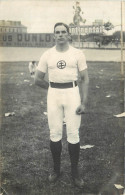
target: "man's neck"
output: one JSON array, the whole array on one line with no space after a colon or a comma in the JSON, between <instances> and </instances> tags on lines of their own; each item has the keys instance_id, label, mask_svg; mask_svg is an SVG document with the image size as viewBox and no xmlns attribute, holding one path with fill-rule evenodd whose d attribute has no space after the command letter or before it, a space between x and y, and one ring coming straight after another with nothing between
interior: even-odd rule
<instances>
[{"instance_id":1,"label":"man's neck","mask_svg":"<svg viewBox=\"0 0 125 195\"><path fill-rule=\"evenodd\" d=\"M69 43L65 44L64 46L64 44L60 45L62 44L56 44L56 49L57 51L64 52L68 50L69 48Z\"/></svg>"}]
</instances>

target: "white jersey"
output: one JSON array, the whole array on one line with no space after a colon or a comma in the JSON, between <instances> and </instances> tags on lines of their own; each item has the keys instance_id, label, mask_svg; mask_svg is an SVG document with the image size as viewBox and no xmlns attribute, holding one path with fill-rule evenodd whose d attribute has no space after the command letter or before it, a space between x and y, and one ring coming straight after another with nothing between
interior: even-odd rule
<instances>
[{"instance_id":1,"label":"white jersey","mask_svg":"<svg viewBox=\"0 0 125 195\"><path fill-rule=\"evenodd\" d=\"M36 67L36 63L33 64L31 61L29 64L29 72L31 73L35 73L36 69L37 65Z\"/></svg>"},{"instance_id":2,"label":"white jersey","mask_svg":"<svg viewBox=\"0 0 125 195\"><path fill-rule=\"evenodd\" d=\"M71 46L70 45L68 51L62 52L57 51L55 46L52 48L51 48L44 53L41 57L37 68L38 70L45 73L48 71L49 81L57 83L63 83L70 82L78 80L78 72L86 69L87 67L86 60L84 55L82 51Z\"/></svg>"}]
</instances>

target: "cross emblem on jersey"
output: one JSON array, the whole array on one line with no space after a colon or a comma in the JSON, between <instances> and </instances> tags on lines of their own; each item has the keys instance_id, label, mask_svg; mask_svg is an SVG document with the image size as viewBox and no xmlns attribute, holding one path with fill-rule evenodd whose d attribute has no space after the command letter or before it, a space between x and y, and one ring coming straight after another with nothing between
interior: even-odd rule
<instances>
[{"instance_id":1,"label":"cross emblem on jersey","mask_svg":"<svg viewBox=\"0 0 125 195\"><path fill-rule=\"evenodd\" d=\"M57 64L57 67L60 69L64 69L66 66L66 62L64 60L60 60Z\"/></svg>"}]
</instances>

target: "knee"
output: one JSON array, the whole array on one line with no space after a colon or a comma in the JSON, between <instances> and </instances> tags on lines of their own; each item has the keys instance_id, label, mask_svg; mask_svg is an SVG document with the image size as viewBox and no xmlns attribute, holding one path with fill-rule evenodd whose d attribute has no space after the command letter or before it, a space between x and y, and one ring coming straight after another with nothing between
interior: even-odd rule
<instances>
[{"instance_id":1,"label":"knee","mask_svg":"<svg viewBox=\"0 0 125 195\"><path fill-rule=\"evenodd\" d=\"M61 140L62 138L62 131L60 131L50 130L50 140L54 142L57 142Z\"/></svg>"},{"instance_id":2,"label":"knee","mask_svg":"<svg viewBox=\"0 0 125 195\"><path fill-rule=\"evenodd\" d=\"M79 131L75 132L69 133L67 135L67 141L72 144L77 144L80 140L79 135Z\"/></svg>"}]
</instances>

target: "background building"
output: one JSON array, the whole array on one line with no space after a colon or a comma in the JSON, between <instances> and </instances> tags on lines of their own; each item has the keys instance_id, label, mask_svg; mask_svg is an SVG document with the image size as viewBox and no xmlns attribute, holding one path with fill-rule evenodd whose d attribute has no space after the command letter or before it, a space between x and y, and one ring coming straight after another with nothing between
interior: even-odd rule
<instances>
[{"instance_id":1,"label":"background building","mask_svg":"<svg viewBox=\"0 0 125 195\"><path fill-rule=\"evenodd\" d=\"M103 20L99 19L101 20L96 20L91 24L94 26L103 26L104 24Z\"/></svg>"},{"instance_id":2,"label":"background building","mask_svg":"<svg viewBox=\"0 0 125 195\"><path fill-rule=\"evenodd\" d=\"M0 20L0 33L27 33L27 27L26 27L20 23L22 22L20 21L10 21Z\"/></svg>"}]
</instances>

